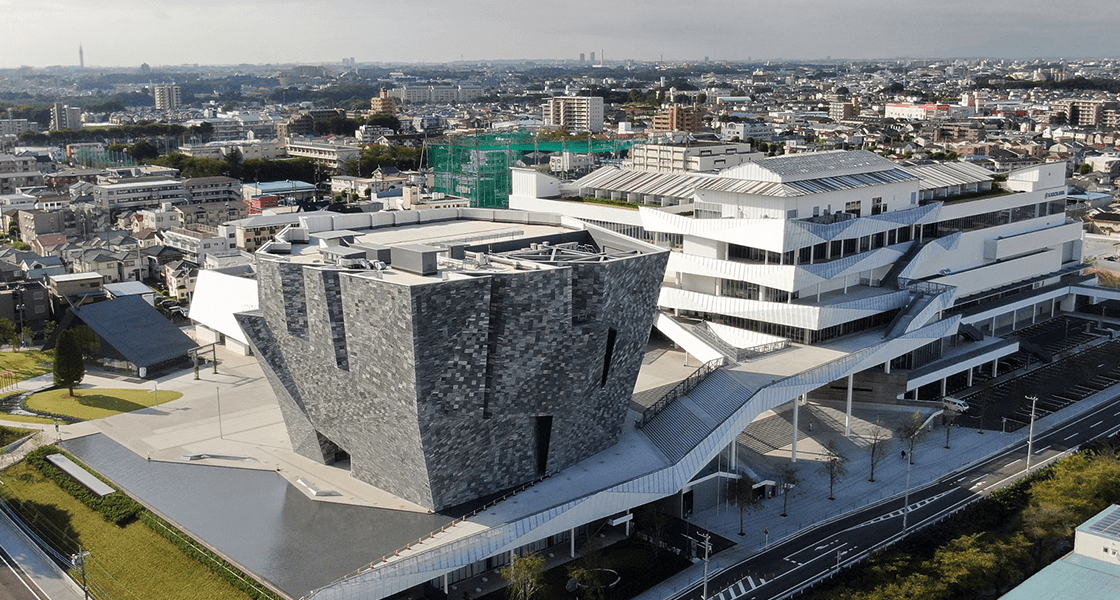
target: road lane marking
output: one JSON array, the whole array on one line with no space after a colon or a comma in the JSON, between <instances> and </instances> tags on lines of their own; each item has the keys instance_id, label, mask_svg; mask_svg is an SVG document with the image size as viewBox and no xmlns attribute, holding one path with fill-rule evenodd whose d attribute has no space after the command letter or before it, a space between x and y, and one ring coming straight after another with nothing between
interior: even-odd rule
<instances>
[{"instance_id":1,"label":"road lane marking","mask_svg":"<svg viewBox=\"0 0 1120 600\"><path fill-rule=\"evenodd\" d=\"M1049 445L1039 450L1035 451L1035 454L1039 454L1051 448Z\"/></svg>"},{"instance_id":2,"label":"road lane marking","mask_svg":"<svg viewBox=\"0 0 1120 600\"><path fill-rule=\"evenodd\" d=\"M978 482L986 478L987 477L986 473L985 475L981 475L978 477L972 480L973 483Z\"/></svg>"},{"instance_id":3,"label":"road lane marking","mask_svg":"<svg viewBox=\"0 0 1120 600\"><path fill-rule=\"evenodd\" d=\"M1073 438L1078 436L1080 434L1076 433L1075 433L1063 439L1065 440L1062 441L1068 441Z\"/></svg>"},{"instance_id":4,"label":"road lane marking","mask_svg":"<svg viewBox=\"0 0 1120 600\"><path fill-rule=\"evenodd\" d=\"M1103 424L1103 420L1101 421L1099 421L1089 426L1092 428L1102 424Z\"/></svg>"}]
</instances>

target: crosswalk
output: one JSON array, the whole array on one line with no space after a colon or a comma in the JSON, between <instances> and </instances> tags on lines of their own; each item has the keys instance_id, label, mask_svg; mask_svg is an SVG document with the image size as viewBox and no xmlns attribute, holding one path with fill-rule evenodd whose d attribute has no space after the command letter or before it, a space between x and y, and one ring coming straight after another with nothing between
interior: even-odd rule
<instances>
[{"instance_id":1,"label":"crosswalk","mask_svg":"<svg viewBox=\"0 0 1120 600\"><path fill-rule=\"evenodd\" d=\"M860 527L877 523L882 521L901 516L905 510L906 506L860 524L856 527ZM911 512L938 500L953 490L948 490L910 505Z\"/></svg>"},{"instance_id":2,"label":"crosswalk","mask_svg":"<svg viewBox=\"0 0 1120 600\"><path fill-rule=\"evenodd\" d=\"M716 600L734 600L751 592L766 583L766 579L760 578L757 581L750 575L726 588L717 594L710 597Z\"/></svg>"}]
</instances>

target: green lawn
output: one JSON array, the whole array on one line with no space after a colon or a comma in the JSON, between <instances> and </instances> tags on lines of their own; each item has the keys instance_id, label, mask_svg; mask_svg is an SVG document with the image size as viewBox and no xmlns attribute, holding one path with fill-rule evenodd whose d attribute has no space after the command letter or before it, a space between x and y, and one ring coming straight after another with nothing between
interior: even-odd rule
<instances>
[{"instance_id":1,"label":"green lawn","mask_svg":"<svg viewBox=\"0 0 1120 600\"><path fill-rule=\"evenodd\" d=\"M88 388L75 389L76 397L70 397L67 389L58 389L37 393L27 399L26 406L30 410L62 415L87 420L102 418L164 403L180 398L182 394L174 391L160 390L157 394L151 390Z\"/></svg>"},{"instance_id":2,"label":"green lawn","mask_svg":"<svg viewBox=\"0 0 1120 600\"><path fill-rule=\"evenodd\" d=\"M27 423L36 424L53 424L54 420L49 418L33 416L12 414L13 413L0 412L0 421L6 421Z\"/></svg>"},{"instance_id":3,"label":"green lawn","mask_svg":"<svg viewBox=\"0 0 1120 600\"><path fill-rule=\"evenodd\" d=\"M230 585L139 521L120 527L107 522L97 513L69 495L25 463L20 463L0 474L4 484L0 492L7 501L16 506L21 514L64 555L72 554L78 543L92 554L86 572L93 586L102 588L113 598L184 600L199 598L216 599L243 599L249 597Z\"/></svg>"},{"instance_id":4,"label":"green lawn","mask_svg":"<svg viewBox=\"0 0 1120 600\"><path fill-rule=\"evenodd\" d=\"M15 428L0 426L0 446L5 446L22 438L30 434L38 433L38 430L31 430L19 428Z\"/></svg>"},{"instance_id":5,"label":"green lawn","mask_svg":"<svg viewBox=\"0 0 1120 600\"><path fill-rule=\"evenodd\" d=\"M24 380L52 372L53 354L39 350L28 350L24 351L8 351L0 352L0 371L13 371L19 380Z\"/></svg>"}]
</instances>

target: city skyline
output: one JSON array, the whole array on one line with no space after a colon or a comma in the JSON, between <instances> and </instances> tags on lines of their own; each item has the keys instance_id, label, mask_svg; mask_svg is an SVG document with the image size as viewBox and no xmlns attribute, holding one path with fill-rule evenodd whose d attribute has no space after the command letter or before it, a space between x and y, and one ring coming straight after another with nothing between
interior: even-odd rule
<instances>
[{"instance_id":1,"label":"city skyline","mask_svg":"<svg viewBox=\"0 0 1120 600\"><path fill-rule=\"evenodd\" d=\"M577 59L581 53L611 60L711 61L994 57L999 58L1105 58L1117 55L1109 41L1120 20L1105 0L1086 0L1074 10L1039 0L979 4L957 0L945 0L933 11L913 0L886 4L861 0L841 4L799 0L774 5L753 1L716 0L684 12L677 3L620 1L606 5L576 0L550 12L517 8L491 0L462 4L433 0L415 4L369 5L346 0L327 0L297 4L292 1L233 3L199 0L176 6L128 0L115 4L112 11L84 0L57 0L33 4L6 2L8 51L0 59L0 67L78 65L80 44L89 67L122 67L194 64L334 63L351 56L359 63L443 63L459 61ZM50 22L51 36L43 35L44 24Z\"/></svg>"}]
</instances>

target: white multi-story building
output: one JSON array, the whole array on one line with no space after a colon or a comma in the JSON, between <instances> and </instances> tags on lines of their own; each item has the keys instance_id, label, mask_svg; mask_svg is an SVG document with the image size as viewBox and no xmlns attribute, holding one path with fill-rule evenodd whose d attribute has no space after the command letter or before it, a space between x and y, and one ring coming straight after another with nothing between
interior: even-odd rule
<instances>
[{"instance_id":1,"label":"white multi-story building","mask_svg":"<svg viewBox=\"0 0 1120 600\"><path fill-rule=\"evenodd\" d=\"M238 179L222 176L213 176L209 177L200 177L183 180L183 185L191 202L196 203L236 202L242 200L242 184Z\"/></svg>"},{"instance_id":2,"label":"white multi-story building","mask_svg":"<svg viewBox=\"0 0 1120 600\"><path fill-rule=\"evenodd\" d=\"M90 186L87 191L93 198L94 203L99 207L105 210L144 206L159 206L166 202L179 203L187 201L187 193L181 180L163 179L131 181L119 183L102 184Z\"/></svg>"},{"instance_id":3,"label":"white multi-story building","mask_svg":"<svg viewBox=\"0 0 1120 600\"><path fill-rule=\"evenodd\" d=\"M177 85L160 85L155 87L153 91L156 110L173 110L180 107L182 98L181 91L181 87Z\"/></svg>"},{"instance_id":4,"label":"white multi-story building","mask_svg":"<svg viewBox=\"0 0 1120 600\"><path fill-rule=\"evenodd\" d=\"M55 103L52 108L51 115L51 131L58 130L81 129L82 125L81 119L82 115L82 110L78 107L73 107L60 103Z\"/></svg>"},{"instance_id":5,"label":"white multi-story building","mask_svg":"<svg viewBox=\"0 0 1120 600\"><path fill-rule=\"evenodd\" d=\"M603 98L592 96L565 96L550 98L542 105L543 121L546 126L561 127L576 131L582 131L601 132L603 128L604 113L603 108Z\"/></svg>"},{"instance_id":6,"label":"white multi-story building","mask_svg":"<svg viewBox=\"0 0 1120 600\"><path fill-rule=\"evenodd\" d=\"M627 162L628 166L638 170L671 173L680 173L721 170L749 161L764 158L764 153L752 152L751 144L745 143L691 142L691 143L659 144L637 144L630 149L630 156Z\"/></svg>"},{"instance_id":7,"label":"white multi-story building","mask_svg":"<svg viewBox=\"0 0 1120 600\"><path fill-rule=\"evenodd\" d=\"M358 159L361 154L361 148L345 145L316 141L304 141L289 139L286 146L288 155L296 157L310 158L336 170L342 168L346 162Z\"/></svg>"},{"instance_id":8,"label":"white multi-story building","mask_svg":"<svg viewBox=\"0 0 1120 600\"><path fill-rule=\"evenodd\" d=\"M1079 297L1104 298L1081 277L1081 226L1065 216L1066 189L1063 163L1040 165L1012 172L1001 189L989 171L963 163L904 167L866 151L838 151L775 157L744 164L713 175L650 174L607 167L573 183L566 194L628 200L642 207L637 211L550 199L566 193L537 172L515 171L510 207L537 211L550 210L675 248L658 305L670 314L697 318L723 326L730 338L759 334L807 345L876 328L885 328L888 340L934 323L951 323L946 344L958 343L957 326L970 326L978 337L1001 335L1059 309L1071 309ZM940 349L919 357L902 351L887 360L901 369L938 358ZM928 383L929 373L907 381L903 394ZM993 344L992 354L1007 355L1017 350L1016 344ZM938 373L943 377L973 366L947 363Z\"/></svg>"},{"instance_id":9,"label":"white multi-story building","mask_svg":"<svg viewBox=\"0 0 1120 600\"><path fill-rule=\"evenodd\" d=\"M484 89L478 86L460 85L444 85L410 86L406 85L394 89L389 92L391 96L403 102L418 103L443 103L470 102L484 95Z\"/></svg>"},{"instance_id":10,"label":"white multi-story building","mask_svg":"<svg viewBox=\"0 0 1120 600\"><path fill-rule=\"evenodd\" d=\"M233 246L233 241L220 234L216 228L198 225L194 225L191 229L181 228L170 229L164 232L164 244L182 251L185 257L192 262L197 264L203 261L208 254L228 254Z\"/></svg>"}]
</instances>

